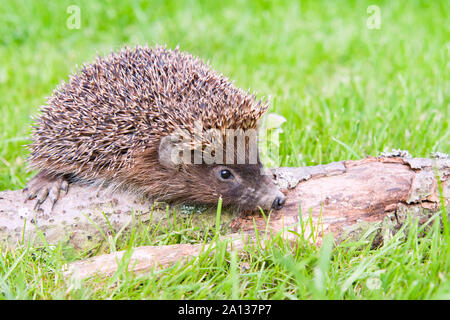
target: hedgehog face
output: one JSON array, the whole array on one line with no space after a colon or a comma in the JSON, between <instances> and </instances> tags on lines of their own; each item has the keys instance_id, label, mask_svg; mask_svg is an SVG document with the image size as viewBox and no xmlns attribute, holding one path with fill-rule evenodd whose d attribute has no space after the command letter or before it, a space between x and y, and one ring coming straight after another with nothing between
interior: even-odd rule
<instances>
[{"instance_id":1,"label":"hedgehog face","mask_svg":"<svg viewBox=\"0 0 450 320\"><path fill-rule=\"evenodd\" d=\"M223 205L238 208L244 210L257 210L259 207L265 210L275 209L278 210L282 208L285 201L285 197L274 184L270 176L265 174L262 164L256 164L228 165L194 165L186 169L181 175L186 175L186 184L190 186L189 194L196 197L189 199L195 202L202 203L217 204L218 198L222 196Z\"/></svg>"},{"instance_id":2,"label":"hedgehog face","mask_svg":"<svg viewBox=\"0 0 450 320\"><path fill-rule=\"evenodd\" d=\"M187 202L205 204L217 204L218 198L222 198L224 206L230 206L245 210L256 210L260 207L265 210L274 209L278 210L282 208L285 201L285 197L274 184L270 176L266 172L260 160L258 150L250 148L248 141L242 149L236 148L231 150L231 157L225 145L216 146L215 150L222 150L222 156L215 158L200 152L200 163L195 165L195 150L185 149L173 143L170 138L163 139L159 148L159 163L167 170L170 177L165 178L164 198L168 200L175 200L179 202ZM180 157L181 152L184 156Z\"/></svg>"},{"instance_id":3,"label":"hedgehog face","mask_svg":"<svg viewBox=\"0 0 450 320\"><path fill-rule=\"evenodd\" d=\"M208 176L211 181L216 193L221 196L225 205L236 206L245 210L252 210L260 207L265 210L274 209L278 210L282 208L285 201L285 197L274 184L270 176L266 174L261 163L250 165L252 164L235 165L217 165L210 168Z\"/></svg>"}]
</instances>

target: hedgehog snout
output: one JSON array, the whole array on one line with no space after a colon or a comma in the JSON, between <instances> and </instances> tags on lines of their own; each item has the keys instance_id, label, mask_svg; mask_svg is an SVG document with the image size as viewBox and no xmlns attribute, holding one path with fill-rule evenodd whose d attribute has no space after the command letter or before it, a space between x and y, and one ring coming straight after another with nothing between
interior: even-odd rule
<instances>
[{"instance_id":1,"label":"hedgehog snout","mask_svg":"<svg viewBox=\"0 0 450 320\"><path fill-rule=\"evenodd\" d=\"M272 208L276 210L280 210L284 206L286 199L285 195L279 191L279 193L275 198L275 199L272 204Z\"/></svg>"},{"instance_id":2,"label":"hedgehog snout","mask_svg":"<svg viewBox=\"0 0 450 320\"><path fill-rule=\"evenodd\" d=\"M273 209L278 210L282 209L286 201L286 197L274 184L269 184L264 188L258 192L262 196L256 197L258 200L258 206L265 210Z\"/></svg>"}]
</instances>

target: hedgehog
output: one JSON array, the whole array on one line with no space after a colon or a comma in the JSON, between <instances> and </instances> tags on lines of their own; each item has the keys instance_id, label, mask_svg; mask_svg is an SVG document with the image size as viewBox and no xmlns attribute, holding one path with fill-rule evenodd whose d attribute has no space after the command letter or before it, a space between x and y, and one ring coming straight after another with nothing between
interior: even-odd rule
<instances>
[{"instance_id":1,"label":"hedgehog","mask_svg":"<svg viewBox=\"0 0 450 320\"><path fill-rule=\"evenodd\" d=\"M216 205L220 197L224 206L235 207L242 210L271 209L280 210L285 202L285 196L278 188L262 165L257 147L248 132L254 132L257 128L258 121L268 108L268 102L256 98L256 94L237 88L229 79L213 70L207 63L188 53L158 45L154 47L138 46L131 48L126 47L105 57L100 56L92 63L83 65L56 88L34 120L32 131L32 142L27 146L30 152L28 160L29 169L39 171L25 187L26 199L35 201L35 210L45 201L50 201L52 208L58 200L67 193L70 185L75 184L94 185L132 192L158 201L189 204Z\"/></svg>"}]
</instances>

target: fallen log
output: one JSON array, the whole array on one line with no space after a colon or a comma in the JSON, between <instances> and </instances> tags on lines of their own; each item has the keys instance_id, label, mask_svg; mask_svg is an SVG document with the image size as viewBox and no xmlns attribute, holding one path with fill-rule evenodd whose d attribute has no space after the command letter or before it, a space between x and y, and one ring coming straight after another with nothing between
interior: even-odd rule
<instances>
[{"instance_id":1,"label":"fallen log","mask_svg":"<svg viewBox=\"0 0 450 320\"><path fill-rule=\"evenodd\" d=\"M323 236L331 232L337 241L350 238L357 239L369 228L375 228L377 235L374 240L376 244L393 235L409 214L419 218L421 222L425 221L443 205L448 205L450 201L450 160L446 158L429 159L425 158L369 157L358 161L344 161L310 167L273 169L274 179L287 196L287 202L282 210L271 213L268 219L260 214L236 215L231 212L223 212L221 222L226 226L230 241L238 249L243 246L242 232L251 236L255 228L275 233L290 229L305 236L319 230L313 240L320 245ZM171 219L164 208L156 208L149 200L137 198L130 194L111 194L104 190L73 186L67 195L58 202L53 209L46 203L39 212L34 211L32 203L23 203L25 195L20 191L9 191L0 193L0 240L5 241L9 247L24 241L39 241L38 229L44 234L47 242L54 243L62 241L79 249L103 240L104 234L112 230L116 232L126 225L130 226L139 220L143 223L165 223ZM135 248L130 261L133 270L142 272L156 265L164 267L184 258L196 256L204 245L181 244L172 246ZM111 274L117 269L117 260L124 252L115 252L70 264L68 273L86 277L96 273ZM202 214L193 213L194 223L214 224L215 215L206 212ZM305 224L308 219L311 223Z\"/></svg>"}]
</instances>

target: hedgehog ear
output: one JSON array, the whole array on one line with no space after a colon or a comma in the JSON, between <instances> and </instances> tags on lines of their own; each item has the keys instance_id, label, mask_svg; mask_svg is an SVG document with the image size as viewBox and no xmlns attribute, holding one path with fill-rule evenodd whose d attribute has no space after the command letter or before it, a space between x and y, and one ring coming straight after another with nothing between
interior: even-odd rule
<instances>
[{"instance_id":1,"label":"hedgehog ear","mask_svg":"<svg viewBox=\"0 0 450 320\"><path fill-rule=\"evenodd\" d=\"M178 139L176 139L171 136L167 136L162 138L159 144L159 149L158 153L159 159L159 163L163 166L169 169L173 169L180 170L182 164L184 159L180 155L180 145L177 143Z\"/></svg>"},{"instance_id":2,"label":"hedgehog ear","mask_svg":"<svg viewBox=\"0 0 450 320\"><path fill-rule=\"evenodd\" d=\"M171 136L167 136L162 138L160 142L158 155L159 157L159 161L161 165L167 168L174 169L180 164L179 157L179 152L177 152L178 149L176 145L172 140Z\"/></svg>"}]
</instances>

